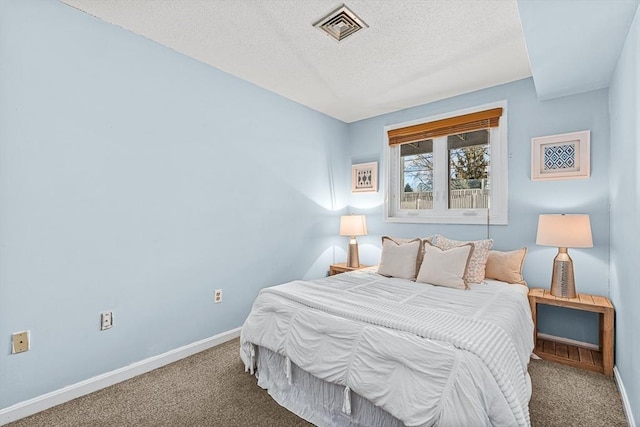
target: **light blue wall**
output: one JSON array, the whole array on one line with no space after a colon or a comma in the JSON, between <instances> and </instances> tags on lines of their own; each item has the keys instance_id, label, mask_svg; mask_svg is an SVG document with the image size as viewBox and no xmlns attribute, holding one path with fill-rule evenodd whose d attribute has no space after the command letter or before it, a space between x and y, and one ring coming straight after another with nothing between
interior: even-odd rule
<instances>
[{"instance_id":1,"label":"light blue wall","mask_svg":"<svg viewBox=\"0 0 640 427\"><path fill-rule=\"evenodd\" d=\"M636 14L612 80L609 96L611 120L611 173L610 178L611 220L610 278L611 298L616 309L616 348L615 363L627 393L636 425L640 425L640 364L637 359L640 352L640 271L639 265L640 255L640 77L640 7Z\"/></svg>"},{"instance_id":2,"label":"light blue wall","mask_svg":"<svg viewBox=\"0 0 640 427\"><path fill-rule=\"evenodd\" d=\"M0 4L0 267L0 409L8 406L240 326L260 288L297 278L323 276L331 262L344 256L343 241L337 235L337 209L346 206L349 177L347 125L56 2L47 0L2 0ZM10 334L30 329L33 347L26 353L10 355ZM109 331L99 332L99 312L112 309L116 325ZM212 304L216 287L224 290L223 304Z\"/></svg>"},{"instance_id":3,"label":"light blue wall","mask_svg":"<svg viewBox=\"0 0 640 427\"><path fill-rule=\"evenodd\" d=\"M635 12L640 0L581 0L559 1L535 0L518 0L517 5L532 73L536 86L536 91L540 99L549 99L608 87L614 69Z\"/></svg>"},{"instance_id":4,"label":"light blue wall","mask_svg":"<svg viewBox=\"0 0 640 427\"><path fill-rule=\"evenodd\" d=\"M509 226L491 226L490 235L495 241L494 248L505 250L527 246L529 250L524 270L525 278L531 287L549 287L552 263L558 249L535 245L538 214L543 213L588 213L591 217L594 245L593 249L571 249L570 253L574 261L577 288L579 292L608 295L609 219L608 207L609 141L608 94L606 89L545 101L538 101L532 79L518 81L350 124L349 130L352 162L383 160L384 126L418 119L506 99L508 103L509 185ZM530 181L531 137L591 129L591 178L582 180L546 181ZM360 238L361 263L376 263L380 253L380 236L387 234L408 237L425 236L437 233L456 239L475 239L487 237L487 227L476 225L401 224L384 222L382 205L384 192L373 194L352 194L350 201L352 211L367 214L370 235ZM598 341L597 315L541 305L540 309L539 327L541 332L594 343Z\"/></svg>"}]
</instances>

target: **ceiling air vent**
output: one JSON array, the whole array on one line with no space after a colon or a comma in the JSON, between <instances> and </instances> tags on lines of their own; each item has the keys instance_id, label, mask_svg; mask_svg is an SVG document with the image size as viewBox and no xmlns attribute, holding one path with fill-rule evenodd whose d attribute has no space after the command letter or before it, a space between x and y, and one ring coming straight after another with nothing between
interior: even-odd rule
<instances>
[{"instance_id":1,"label":"ceiling air vent","mask_svg":"<svg viewBox=\"0 0 640 427\"><path fill-rule=\"evenodd\" d=\"M353 13L353 12L343 5L313 25L337 40L340 41L360 30L364 28L368 28L368 25Z\"/></svg>"}]
</instances>

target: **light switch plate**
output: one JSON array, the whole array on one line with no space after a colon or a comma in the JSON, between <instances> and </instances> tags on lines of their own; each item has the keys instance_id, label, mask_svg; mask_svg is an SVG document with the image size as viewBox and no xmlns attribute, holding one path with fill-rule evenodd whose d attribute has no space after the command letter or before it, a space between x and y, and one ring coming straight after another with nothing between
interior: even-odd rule
<instances>
[{"instance_id":1,"label":"light switch plate","mask_svg":"<svg viewBox=\"0 0 640 427\"><path fill-rule=\"evenodd\" d=\"M112 328L113 324L113 317L112 312L105 312L101 313L101 318L100 329L102 330L106 330Z\"/></svg>"},{"instance_id":2,"label":"light switch plate","mask_svg":"<svg viewBox=\"0 0 640 427\"><path fill-rule=\"evenodd\" d=\"M24 332L19 332L12 334L12 354L28 351L30 349L29 336L29 331L22 331Z\"/></svg>"}]
</instances>

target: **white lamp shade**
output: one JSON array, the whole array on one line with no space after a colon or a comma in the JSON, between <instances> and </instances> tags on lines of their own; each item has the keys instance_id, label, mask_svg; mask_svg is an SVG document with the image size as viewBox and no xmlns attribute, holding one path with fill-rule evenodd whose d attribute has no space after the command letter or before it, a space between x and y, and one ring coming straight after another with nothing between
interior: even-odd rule
<instances>
[{"instance_id":1,"label":"white lamp shade","mask_svg":"<svg viewBox=\"0 0 640 427\"><path fill-rule=\"evenodd\" d=\"M536 243L540 245L569 248L588 248L593 246L589 215L585 214L543 214L539 216Z\"/></svg>"},{"instance_id":2,"label":"white lamp shade","mask_svg":"<svg viewBox=\"0 0 640 427\"><path fill-rule=\"evenodd\" d=\"M340 217L340 236L360 236L367 235L366 219L364 215L346 215Z\"/></svg>"}]
</instances>

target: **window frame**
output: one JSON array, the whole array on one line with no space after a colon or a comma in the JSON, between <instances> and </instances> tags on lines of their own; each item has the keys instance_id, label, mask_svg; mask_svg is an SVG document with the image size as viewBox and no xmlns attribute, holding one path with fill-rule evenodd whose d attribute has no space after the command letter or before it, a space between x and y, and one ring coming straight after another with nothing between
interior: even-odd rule
<instances>
[{"instance_id":1,"label":"window frame","mask_svg":"<svg viewBox=\"0 0 640 427\"><path fill-rule=\"evenodd\" d=\"M508 225L508 150L507 129L508 117L507 100L500 101L386 126L384 127L383 148L383 186L385 190L383 207L385 222L406 223L474 224ZM388 130L401 128L482 111L499 107L503 108L498 127L489 128L490 170L490 180L489 209L448 209L449 187L448 149L446 143L447 136L433 138L434 175L433 210L399 209L399 199L403 189L398 187L402 180L400 173L400 145L389 146Z\"/></svg>"}]
</instances>

